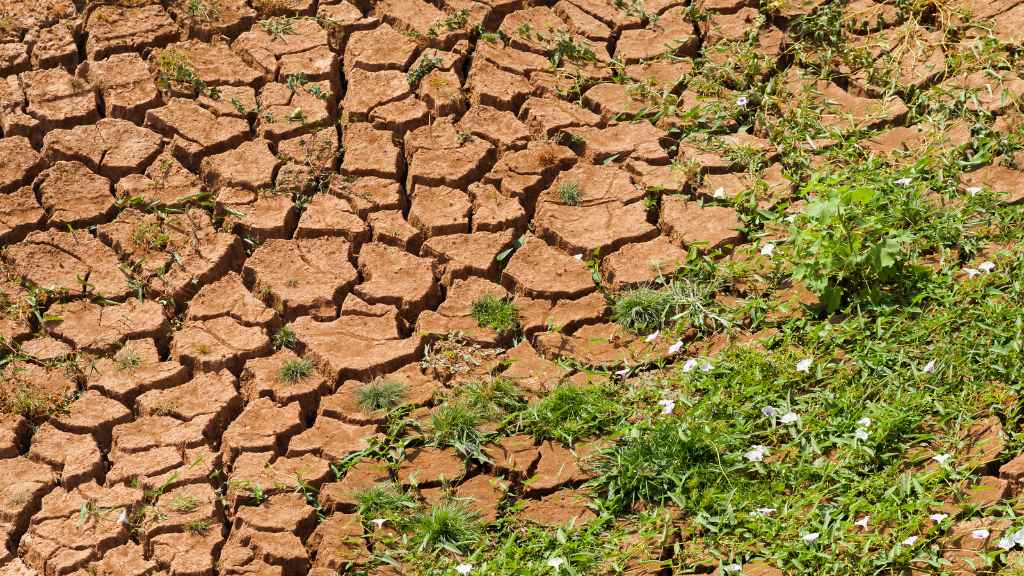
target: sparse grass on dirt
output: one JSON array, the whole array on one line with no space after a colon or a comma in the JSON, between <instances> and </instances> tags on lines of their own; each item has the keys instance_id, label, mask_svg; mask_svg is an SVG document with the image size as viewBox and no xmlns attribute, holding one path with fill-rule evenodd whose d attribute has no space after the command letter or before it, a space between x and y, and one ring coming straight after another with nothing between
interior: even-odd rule
<instances>
[{"instance_id":1,"label":"sparse grass on dirt","mask_svg":"<svg viewBox=\"0 0 1024 576\"><path fill-rule=\"evenodd\" d=\"M510 298L501 298L488 294L473 301L470 313L479 326L492 329L500 335L513 335L520 330L519 312Z\"/></svg>"}]
</instances>

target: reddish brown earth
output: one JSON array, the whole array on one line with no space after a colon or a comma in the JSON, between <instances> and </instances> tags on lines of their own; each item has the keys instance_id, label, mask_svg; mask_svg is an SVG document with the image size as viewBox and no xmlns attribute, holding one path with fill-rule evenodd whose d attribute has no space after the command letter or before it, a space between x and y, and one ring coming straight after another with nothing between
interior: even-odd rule
<instances>
[{"instance_id":1,"label":"reddish brown earth","mask_svg":"<svg viewBox=\"0 0 1024 576\"><path fill-rule=\"evenodd\" d=\"M586 382L589 368L613 370L668 359L664 337L649 342L610 323L607 295L656 281L681 269L691 248L716 258L747 240L738 202L752 190L761 209L790 200L794 189L764 128L725 122L714 137L678 139L679 118L655 118L649 90L671 92L680 111L698 113L702 105L732 106L740 92L706 94L687 82L697 66L731 66L736 45L755 32L756 58L774 70L780 63L792 22L823 4L816 0L788 2L764 22L752 1L704 0L707 18L695 22L685 1L648 0L639 4L646 16L613 1L425 0L218 0L216 12L199 18L189 1L46 2L45 13L20 0L0 10L0 65L0 340L19 355L0 370L0 474L0 564L12 559L29 574L322 574L367 563L387 532L367 530L356 513L358 492L390 481L416 490L424 502L462 501L490 524L511 509L522 519L547 526L580 525L596 518L587 505L586 442L571 447L522 435L496 437L483 448L490 462L470 462L453 449L412 443L386 463L363 458L347 470L334 466L388 432L388 412L363 410L358 394L379 380L403 383L410 422L428 426L437 406L469 380L498 375L511 381L534 403L561 382ZM948 100L998 116L997 125L1011 126L1024 81L1016 72L951 73L944 62L976 38L954 44L910 22L888 2L856 0L842 6L854 47L892 61L893 81L916 92L937 83ZM970 145L971 126L902 126L909 105L857 68L832 83L796 61L783 74L782 112L805 100L820 108L822 124L844 130L887 129L858 143L867 154L905 158L930 145ZM982 476L955 506L983 509L1017 493L1024 467L1019 458L994 468L1007 442L995 417L965 431L966 459ZM1024 201L1022 159L1008 157L964 174L961 188L992 190L1007 204ZM514 302L523 339L478 325L469 311L484 294ZM992 18L995 37L1016 43L1024 8L1017 3L964 2ZM963 538L980 519L959 522L940 542L955 567L993 545ZM594 61L550 66L556 30L593 51ZM766 161L756 172L734 162L735 151L751 151ZM317 489L324 519L297 490ZM77 521L84 501L102 511ZM466 26L443 23L465 8ZM772 567L747 564L749 573L775 574ZM117 520L122 509L139 522L130 527ZM287 378L286 369L308 365L300 377ZM567 185L580 191L577 201L562 197ZM504 36L479 38L477 25ZM160 69L172 57L184 67ZM421 364L428 351L440 365Z\"/></svg>"}]
</instances>

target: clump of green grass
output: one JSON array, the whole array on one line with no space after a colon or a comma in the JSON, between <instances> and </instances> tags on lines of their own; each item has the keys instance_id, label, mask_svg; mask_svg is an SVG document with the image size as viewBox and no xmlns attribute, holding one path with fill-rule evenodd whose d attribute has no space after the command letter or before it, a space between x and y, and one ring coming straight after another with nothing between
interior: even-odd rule
<instances>
[{"instance_id":1,"label":"clump of green grass","mask_svg":"<svg viewBox=\"0 0 1024 576\"><path fill-rule=\"evenodd\" d=\"M170 504L171 509L180 513L186 513L194 511L198 506L198 501L192 496L177 494L172 500Z\"/></svg>"},{"instance_id":2,"label":"clump of green grass","mask_svg":"<svg viewBox=\"0 0 1024 576\"><path fill-rule=\"evenodd\" d=\"M500 335L511 335L517 333L520 329L519 313L511 298L500 298L491 294L486 294L474 300L471 306L470 314L480 327L491 328Z\"/></svg>"},{"instance_id":3,"label":"clump of green grass","mask_svg":"<svg viewBox=\"0 0 1024 576\"><path fill-rule=\"evenodd\" d=\"M646 286L623 291L613 297L611 316L614 321L636 334L648 334L665 328L674 323L684 320L699 330L712 330L728 326L730 322L720 310L713 297L719 286L717 281L694 281L687 278L678 278L661 287Z\"/></svg>"},{"instance_id":4,"label":"clump of green grass","mask_svg":"<svg viewBox=\"0 0 1024 576\"><path fill-rule=\"evenodd\" d=\"M297 339L293 329L288 326L283 326L273 335L273 343L276 349L280 349L285 348L294 349L297 343Z\"/></svg>"},{"instance_id":5,"label":"clump of green grass","mask_svg":"<svg viewBox=\"0 0 1024 576\"><path fill-rule=\"evenodd\" d=\"M609 391L598 385L579 386L572 384L559 384L545 398L526 411L522 418L522 426L538 438L557 440L567 445L571 445L578 440L599 434L613 428L623 418L623 408Z\"/></svg>"},{"instance_id":6,"label":"clump of green grass","mask_svg":"<svg viewBox=\"0 0 1024 576\"><path fill-rule=\"evenodd\" d=\"M132 231L130 238L131 243L138 247L160 251L166 248L170 240L169 235L163 232L158 224L154 223L143 223L136 226Z\"/></svg>"},{"instance_id":7,"label":"clump of green grass","mask_svg":"<svg viewBox=\"0 0 1024 576\"><path fill-rule=\"evenodd\" d=\"M219 96L219 90L215 87L208 86L206 82L200 78L192 65L184 54L172 48L166 48L157 53L155 62L159 72L158 83L166 89L170 87L172 83L189 86L197 93L206 95L216 100Z\"/></svg>"},{"instance_id":8,"label":"clump of green grass","mask_svg":"<svg viewBox=\"0 0 1024 576\"><path fill-rule=\"evenodd\" d=\"M557 190L559 197L564 204L572 206L576 206L580 204L581 198L581 192L578 183L574 181L561 183Z\"/></svg>"},{"instance_id":9,"label":"clump of green grass","mask_svg":"<svg viewBox=\"0 0 1024 576\"><path fill-rule=\"evenodd\" d=\"M141 363L141 359L131 346L124 346L115 356L114 360L119 370L124 371L132 371L138 368Z\"/></svg>"},{"instance_id":10,"label":"clump of green grass","mask_svg":"<svg viewBox=\"0 0 1024 576\"><path fill-rule=\"evenodd\" d=\"M301 358L286 360L280 367L278 374L280 380L287 383L295 383L305 378L311 374L313 370L313 363L307 359Z\"/></svg>"},{"instance_id":11,"label":"clump of green grass","mask_svg":"<svg viewBox=\"0 0 1024 576\"><path fill-rule=\"evenodd\" d=\"M515 383L506 378L497 377L478 380L465 384L459 392L459 399L486 420L490 420L518 412L523 409L526 405L522 392Z\"/></svg>"},{"instance_id":12,"label":"clump of green grass","mask_svg":"<svg viewBox=\"0 0 1024 576\"><path fill-rule=\"evenodd\" d=\"M417 507L416 501L398 486L390 483L378 484L358 493L355 498L357 502L357 512L367 521L379 518L392 519L405 517L409 511Z\"/></svg>"},{"instance_id":13,"label":"clump of green grass","mask_svg":"<svg viewBox=\"0 0 1024 576\"><path fill-rule=\"evenodd\" d=\"M283 17L273 17L257 22L258 26L275 40L282 39L283 35L295 34L294 25L291 19Z\"/></svg>"},{"instance_id":14,"label":"clump of green grass","mask_svg":"<svg viewBox=\"0 0 1024 576\"><path fill-rule=\"evenodd\" d=\"M486 457L482 453L482 434L477 428L482 422L481 415L469 403L459 402L449 402L435 409L431 417L431 441L438 446L451 446L466 457L471 457L486 461Z\"/></svg>"},{"instance_id":15,"label":"clump of green grass","mask_svg":"<svg viewBox=\"0 0 1024 576\"><path fill-rule=\"evenodd\" d=\"M415 515L410 523L417 547L420 552L445 550L454 554L461 555L464 550L480 541L483 532L478 520L477 514L453 502L443 502Z\"/></svg>"},{"instance_id":16,"label":"clump of green grass","mask_svg":"<svg viewBox=\"0 0 1024 576\"><path fill-rule=\"evenodd\" d=\"M366 414L382 410L391 410L401 405L406 399L408 395L408 386L403 382L381 378L376 378L370 382L365 384L356 390L357 404Z\"/></svg>"}]
</instances>

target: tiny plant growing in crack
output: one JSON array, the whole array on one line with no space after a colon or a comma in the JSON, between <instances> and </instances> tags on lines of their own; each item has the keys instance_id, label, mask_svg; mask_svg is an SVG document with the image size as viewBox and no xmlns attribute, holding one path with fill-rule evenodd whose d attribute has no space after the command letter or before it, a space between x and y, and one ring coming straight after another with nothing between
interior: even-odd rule
<instances>
[{"instance_id":1,"label":"tiny plant growing in crack","mask_svg":"<svg viewBox=\"0 0 1024 576\"><path fill-rule=\"evenodd\" d=\"M295 383L305 378L311 374L313 369L313 363L306 359L292 359L284 362L279 370L279 378L283 381L289 383Z\"/></svg>"},{"instance_id":2,"label":"tiny plant growing in crack","mask_svg":"<svg viewBox=\"0 0 1024 576\"><path fill-rule=\"evenodd\" d=\"M408 391L405 383L377 378L361 387L357 391L357 401L361 409L368 413L380 410L390 410L398 406L406 399Z\"/></svg>"}]
</instances>

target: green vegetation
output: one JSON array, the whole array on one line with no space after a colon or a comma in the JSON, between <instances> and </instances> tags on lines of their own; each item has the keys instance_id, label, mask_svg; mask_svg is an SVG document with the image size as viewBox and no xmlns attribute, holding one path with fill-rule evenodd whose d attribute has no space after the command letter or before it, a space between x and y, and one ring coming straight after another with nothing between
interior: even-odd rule
<instances>
[{"instance_id":1,"label":"green vegetation","mask_svg":"<svg viewBox=\"0 0 1024 576\"><path fill-rule=\"evenodd\" d=\"M158 71L158 84L165 89L183 86L194 92L215 99L219 98L219 91L216 87L208 86L206 82L199 77L194 68L185 55L172 48L167 48L157 51L155 61Z\"/></svg>"},{"instance_id":2,"label":"green vegetation","mask_svg":"<svg viewBox=\"0 0 1024 576\"><path fill-rule=\"evenodd\" d=\"M360 387L356 391L358 405L366 414L381 410L391 410L401 405L406 399L408 395L408 386L402 382L380 378L376 378Z\"/></svg>"},{"instance_id":3,"label":"green vegetation","mask_svg":"<svg viewBox=\"0 0 1024 576\"><path fill-rule=\"evenodd\" d=\"M579 439L596 435L611 429L620 422L623 416L623 407L617 403L611 390L605 387L592 384L581 386L570 384L561 384L552 389L541 401L523 412L521 427L537 437L543 439L555 439L569 446Z\"/></svg>"},{"instance_id":4,"label":"green vegetation","mask_svg":"<svg viewBox=\"0 0 1024 576\"><path fill-rule=\"evenodd\" d=\"M288 383L294 383L304 379L313 372L313 364L309 359L300 358L298 359L290 359L283 362L278 372L278 376L281 381Z\"/></svg>"},{"instance_id":5,"label":"green vegetation","mask_svg":"<svg viewBox=\"0 0 1024 576\"><path fill-rule=\"evenodd\" d=\"M614 321L636 334L649 334L672 326L682 321L687 325L703 330L711 330L723 328L729 325L729 319L714 300L714 295L720 287L721 280L707 274L693 279L686 277L673 278L665 285L659 287L647 286L627 290L613 296L611 316Z\"/></svg>"},{"instance_id":6,"label":"green vegetation","mask_svg":"<svg viewBox=\"0 0 1024 576\"><path fill-rule=\"evenodd\" d=\"M572 206L576 206L580 204L581 198L581 192L578 183L573 181L561 183L557 190L559 197L564 204Z\"/></svg>"},{"instance_id":7,"label":"green vegetation","mask_svg":"<svg viewBox=\"0 0 1024 576\"><path fill-rule=\"evenodd\" d=\"M429 56L424 54L418 61L416 65L407 73L407 81L410 87L414 89L419 85L420 81L432 71L441 65L442 61L437 55Z\"/></svg>"},{"instance_id":8,"label":"green vegetation","mask_svg":"<svg viewBox=\"0 0 1024 576\"><path fill-rule=\"evenodd\" d=\"M469 511L464 507L448 501L431 507L427 510L417 513L411 523L412 532L415 536L415 543L419 552L445 550L454 554L462 554L467 547L475 544L481 539L482 529L477 520L477 515Z\"/></svg>"},{"instance_id":9,"label":"green vegetation","mask_svg":"<svg viewBox=\"0 0 1024 576\"><path fill-rule=\"evenodd\" d=\"M519 316L517 308L510 298L499 298L489 293L472 302L470 314L480 327L484 327L492 329L500 335L515 335L520 329Z\"/></svg>"},{"instance_id":10,"label":"green vegetation","mask_svg":"<svg viewBox=\"0 0 1024 576\"><path fill-rule=\"evenodd\" d=\"M273 343L276 349L280 349L285 348L294 349L297 343L296 335L290 326L283 326L273 335Z\"/></svg>"}]
</instances>

